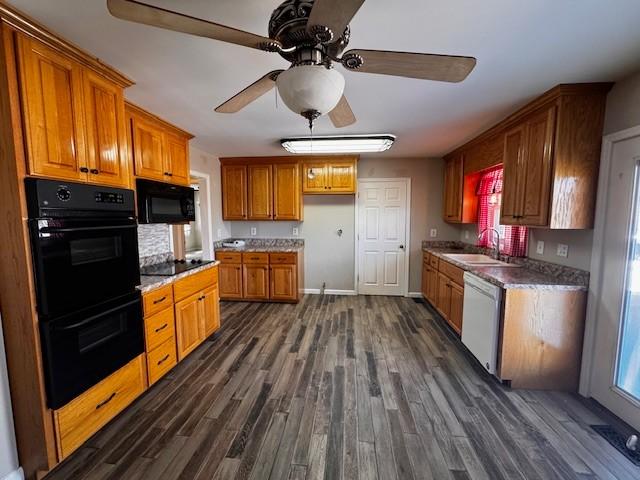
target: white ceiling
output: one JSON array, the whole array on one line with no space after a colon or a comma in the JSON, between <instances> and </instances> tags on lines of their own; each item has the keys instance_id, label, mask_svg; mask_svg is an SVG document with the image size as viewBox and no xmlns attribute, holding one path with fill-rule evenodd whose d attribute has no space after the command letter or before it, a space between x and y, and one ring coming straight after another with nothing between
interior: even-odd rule
<instances>
[{"instance_id":1,"label":"white ceiling","mask_svg":"<svg viewBox=\"0 0 640 480\"><path fill-rule=\"evenodd\" d=\"M401 1L367 0L353 21L351 47L476 56L479 64L463 84L450 84L359 73L344 72L347 81L346 94L359 122L340 131L333 128L327 118L319 119L315 134L394 133L399 139L386 156L440 156L469 139L531 99L559 83L619 80L640 68L640 0L407 0ZM105 0L7 0L11 4L131 77L137 84L126 91L127 98L195 134L195 145L218 156L271 155L284 153L277 142L282 137L308 134L306 121L275 102L275 93L268 94L235 115L216 114L212 109L270 70L288 66L280 56L119 20L109 16ZM150 3L266 36L268 20L279 0L142 0Z\"/></svg>"}]
</instances>

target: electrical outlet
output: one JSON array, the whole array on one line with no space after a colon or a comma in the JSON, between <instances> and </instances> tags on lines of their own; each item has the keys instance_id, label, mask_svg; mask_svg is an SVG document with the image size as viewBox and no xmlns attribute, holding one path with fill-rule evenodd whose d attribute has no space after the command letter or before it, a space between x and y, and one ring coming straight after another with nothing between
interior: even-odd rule
<instances>
[{"instance_id":1,"label":"electrical outlet","mask_svg":"<svg viewBox=\"0 0 640 480\"><path fill-rule=\"evenodd\" d=\"M293 227L292 230L292 234L293 236L297 236L299 235L299 231L298 227Z\"/></svg>"},{"instance_id":2,"label":"electrical outlet","mask_svg":"<svg viewBox=\"0 0 640 480\"><path fill-rule=\"evenodd\" d=\"M541 240L537 242L536 253L540 255L543 255L544 253L544 245L545 247L544 241L541 241Z\"/></svg>"},{"instance_id":3,"label":"electrical outlet","mask_svg":"<svg viewBox=\"0 0 640 480\"><path fill-rule=\"evenodd\" d=\"M557 256L564 257L568 257L568 252L569 246L565 244L558 244L557 251Z\"/></svg>"},{"instance_id":4,"label":"electrical outlet","mask_svg":"<svg viewBox=\"0 0 640 480\"><path fill-rule=\"evenodd\" d=\"M251 227L250 232L251 236L256 236L257 234L257 228L255 227Z\"/></svg>"},{"instance_id":5,"label":"electrical outlet","mask_svg":"<svg viewBox=\"0 0 640 480\"><path fill-rule=\"evenodd\" d=\"M468 240L469 238L469 233L470 232L466 231L465 230L464 235L465 240Z\"/></svg>"},{"instance_id":6,"label":"electrical outlet","mask_svg":"<svg viewBox=\"0 0 640 480\"><path fill-rule=\"evenodd\" d=\"M437 228L436 230L435 228L430 230L430 237L433 238L437 237Z\"/></svg>"},{"instance_id":7,"label":"electrical outlet","mask_svg":"<svg viewBox=\"0 0 640 480\"><path fill-rule=\"evenodd\" d=\"M222 230L223 229L219 228L217 230L217 238L222 238Z\"/></svg>"}]
</instances>

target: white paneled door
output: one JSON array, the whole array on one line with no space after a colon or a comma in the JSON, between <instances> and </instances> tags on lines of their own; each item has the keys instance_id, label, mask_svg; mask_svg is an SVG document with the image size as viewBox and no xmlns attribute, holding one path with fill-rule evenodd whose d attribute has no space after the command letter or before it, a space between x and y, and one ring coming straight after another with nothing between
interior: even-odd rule
<instances>
[{"instance_id":1,"label":"white paneled door","mask_svg":"<svg viewBox=\"0 0 640 480\"><path fill-rule=\"evenodd\" d=\"M368 295L381 295L400 296L407 294L407 256L408 190L408 180L367 179L358 181L358 293Z\"/></svg>"}]
</instances>

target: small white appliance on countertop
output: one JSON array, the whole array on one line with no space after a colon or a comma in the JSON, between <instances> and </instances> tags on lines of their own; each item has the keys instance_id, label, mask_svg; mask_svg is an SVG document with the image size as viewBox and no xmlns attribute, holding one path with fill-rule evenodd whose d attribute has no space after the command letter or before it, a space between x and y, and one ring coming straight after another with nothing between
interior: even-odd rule
<instances>
[{"instance_id":1,"label":"small white appliance on countertop","mask_svg":"<svg viewBox=\"0 0 640 480\"><path fill-rule=\"evenodd\" d=\"M223 247L232 248L241 248L245 247L246 243L244 240L233 240L235 241L227 242L223 242Z\"/></svg>"},{"instance_id":2,"label":"small white appliance on countertop","mask_svg":"<svg viewBox=\"0 0 640 480\"><path fill-rule=\"evenodd\" d=\"M489 373L496 375L498 341L500 324L502 289L466 271L464 275L464 293L462 336L463 343Z\"/></svg>"}]
</instances>

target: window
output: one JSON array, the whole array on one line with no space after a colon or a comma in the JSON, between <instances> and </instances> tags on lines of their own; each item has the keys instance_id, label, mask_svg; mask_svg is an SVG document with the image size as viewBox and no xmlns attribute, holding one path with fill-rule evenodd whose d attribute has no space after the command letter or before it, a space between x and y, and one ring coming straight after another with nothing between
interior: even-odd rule
<instances>
[{"instance_id":1,"label":"window","mask_svg":"<svg viewBox=\"0 0 640 480\"><path fill-rule=\"evenodd\" d=\"M487 229L496 229L500 235L500 252L510 256L525 256L527 252L528 238L528 231L527 227L500 225L500 212L502 196L503 176L503 167L501 166L484 172L479 181L477 193L479 198L478 233L480 234ZM490 248L494 246L496 240L494 232L488 231L479 238L478 246Z\"/></svg>"}]
</instances>

